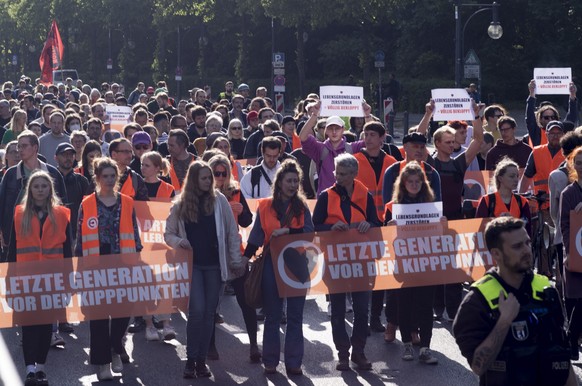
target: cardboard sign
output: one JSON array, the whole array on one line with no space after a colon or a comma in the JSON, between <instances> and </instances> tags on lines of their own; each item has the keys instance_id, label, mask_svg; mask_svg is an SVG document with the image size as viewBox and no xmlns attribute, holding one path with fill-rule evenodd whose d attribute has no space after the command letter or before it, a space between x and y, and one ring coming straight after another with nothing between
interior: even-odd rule
<instances>
[{"instance_id":1,"label":"cardboard sign","mask_svg":"<svg viewBox=\"0 0 582 386\"><path fill-rule=\"evenodd\" d=\"M397 225L406 225L421 224L438 223L443 215L442 202L440 201L435 202L414 204L393 204L392 213L392 217L396 222Z\"/></svg>"},{"instance_id":2,"label":"cardboard sign","mask_svg":"<svg viewBox=\"0 0 582 386\"><path fill-rule=\"evenodd\" d=\"M569 86L572 81L572 73L571 68L534 68L534 79L536 83L536 94L542 95L569 95Z\"/></svg>"},{"instance_id":3,"label":"cardboard sign","mask_svg":"<svg viewBox=\"0 0 582 386\"><path fill-rule=\"evenodd\" d=\"M582 272L582 213L576 213L573 209L570 213L570 242L569 255L565 257L565 264L569 271L576 272Z\"/></svg>"},{"instance_id":4,"label":"cardboard sign","mask_svg":"<svg viewBox=\"0 0 582 386\"><path fill-rule=\"evenodd\" d=\"M435 105L433 120L438 121L461 120L470 121L474 120L474 112L471 105L471 99L468 93L465 89L431 89L432 100L433 98Z\"/></svg>"},{"instance_id":5,"label":"cardboard sign","mask_svg":"<svg viewBox=\"0 0 582 386\"><path fill-rule=\"evenodd\" d=\"M110 255L0 264L0 329L20 325L50 324L58 320L71 322L150 314L170 313L187 309L190 291L192 255L190 250L167 250L117 255Z\"/></svg>"},{"instance_id":6,"label":"cardboard sign","mask_svg":"<svg viewBox=\"0 0 582 386\"><path fill-rule=\"evenodd\" d=\"M364 100L362 87L348 86L322 86L320 89L320 94L321 105L320 116L326 117L330 116L355 117L364 117L364 113L362 104Z\"/></svg>"},{"instance_id":7,"label":"cardboard sign","mask_svg":"<svg viewBox=\"0 0 582 386\"><path fill-rule=\"evenodd\" d=\"M333 231L311 234L289 235L273 238L271 242L271 251L279 293L283 297L330 293L338 293L421 286L472 281L482 277L486 270L493 266L494 262L485 245L484 229L489 219L451 220L445 227L440 223L434 224L374 228L362 235L354 229L347 231Z\"/></svg>"},{"instance_id":8,"label":"cardboard sign","mask_svg":"<svg viewBox=\"0 0 582 386\"><path fill-rule=\"evenodd\" d=\"M131 118L132 112L131 107L127 106L105 105L105 123L109 123L111 130L115 130L123 133L124 126L131 122Z\"/></svg>"}]
</instances>

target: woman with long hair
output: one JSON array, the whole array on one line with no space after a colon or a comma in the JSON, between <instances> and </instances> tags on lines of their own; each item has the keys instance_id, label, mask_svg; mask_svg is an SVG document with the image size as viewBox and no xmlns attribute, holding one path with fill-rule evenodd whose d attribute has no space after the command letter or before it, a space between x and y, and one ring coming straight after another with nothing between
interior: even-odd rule
<instances>
[{"instance_id":1,"label":"woman with long hair","mask_svg":"<svg viewBox=\"0 0 582 386\"><path fill-rule=\"evenodd\" d=\"M20 160L20 158L17 147L18 143L17 141L11 141L6 145L4 157L4 168L0 172L0 176L3 176L6 171L11 167L16 165Z\"/></svg>"},{"instance_id":2,"label":"woman with long hair","mask_svg":"<svg viewBox=\"0 0 582 386\"><path fill-rule=\"evenodd\" d=\"M530 234L531 226L531 216L529 204L527 199L514 193L517 189L519 181L519 172L517 163L506 157L504 157L497 165L494 174L494 180L496 191L482 196L477 207L476 218L480 218L506 216L511 216L522 219L526 224L526 229Z\"/></svg>"},{"instance_id":3,"label":"woman with long hair","mask_svg":"<svg viewBox=\"0 0 582 386\"><path fill-rule=\"evenodd\" d=\"M246 143L246 139L243 132L244 128L240 119L234 118L229 123L227 133L227 137L230 142L231 152L233 158L238 159L243 159L244 150Z\"/></svg>"},{"instance_id":4,"label":"woman with long hair","mask_svg":"<svg viewBox=\"0 0 582 386\"><path fill-rule=\"evenodd\" d=\"M216 138L212 144L211 148L218 149L223 152L230 161L231 165L231 176L233 180L239 182L243 175L242 167L240 163L234 160L233 156L231 154L231 146L230 141L225 137L221 136Z\"/></svg>"},{"instance_id":5,"label":"woman with long hair","mask_svg":"<svg viewBox=\"0 0 582 386\"><path fill-rule=\"evenodd\" d=\"M429 348L432 335L434 286L412 287L404 286L398 290L398 322L404 347L403 360L410 361L414 359L414 350L412 346L412 334L418 330L420 337L420 348L419 361L426 364L437 364L438 360L432 354ZM392 204L413 204L434 202L435 194L430 186L423 169L416 161L411 161L405 165L395 182L392 200L386 204L385 222L388 226L396 223L392 216Z\"/></svg>"},{"instance_id":6,"label":"woman with long hair","mask_svg":"<svg viewBox=\"0 0 582 386\"><path fill-rule=\"evenodd\" d=\"M253 217L249 207L244 196L241 192L237 182L231 178L231 165L230 160L225 156L221 154L213 156L209 161L209 164L212 170L217 190L221 192L228 200L235 218L239 226L244 227L250 226ZM245 300L244 284L249 270L246 270L244 275L231 281L237 301L242 312L243 317L250 343L250 360L254 363L259 362L261 357L257 342L257 320L255 308L249 307ZM213 347L214 337L213 333L213 341L210 346Z\"/></svg>"},{"instance_id":7,"label":"woman with long hair","mask_svg":"<svg viewBox=\"0 0 582 386\"><path fill-rule=\"evenodd\" d=\"M89 181L92 186L94 179L93 165L93 161L97 158L102 157L102 150L101 146L97 141L93 140L89 140L84 146L82 152L80 165L73 171L86 177Z\"/></svg>"},{"instance_id":8,"label":"woman with long hair","mask_svg":"<svg viewBox=\"0 0 582 386\"><path fill-rule=\"evenodd\" d=\"M582 210L582 147L577 147L567 158L570 184L562 191L560 202L560 226L562 233L564 249L563 286L566 310L569 318L569 334L572 352L570 357L574 360L579 360L579 338L582 332L582 273L573 271L569 269L569 265L570 251L576 248L576 240L570 240L570 223L571 219L570 212L574 211L579 214Z\"/></svg>"},{"instance_id":9,"label":"woman with long hair","mask_svg":"<svg viewBox=\"0 0 582 386\"><path fill-rule=\"evenodd\" d=\"M85 197L82 201L78 216L77 241L75 252L75 256L91 257L96 256L139 252L142 248L133 200L131 197L119 193L119 174L117 162L109 158L97 158L93 163L95 192ZM123 363L130 361L123 345L123 337L129 323L129 317L114 318L90 321L90 363L97 366L97 376L99 380L109 380L113 378L112 371L118 373L123 370Z\"/></svg>"},{"instance_id":10,"label":"woman with long hair","mask_svg":"<svg viewBox=\"0 0 582 386\"><path fill-rule=\"evenodd\" d=\"M51 176L45 171L36 171L29 177L21 204L16 206L14 214L14 226L8 252L8 261L14 262L39 261L50 259L72 258L72 252L70 222L70 210L62 205L55 191ZM52 333L52 324L22 326L22 345L26 370L26 385L48 385L44 367L50 346Z\"/></svg>"},{"instance_id":11,"label":"woman with long hair","mask_svg":"<svg viewBox=\"0 0 582 386\"><path fill-rule=\"evenodd\" d=\"M27 129L27 113L21 109L17 109L14 113L8 126L9 126L5 132L2 138L2 145L5 145L12 141L17 139L18 135Z\"/></svg>"},{"instance_id":12,"label":"woman with long hair","mask_svg":"<svg viewBox=\"0 0 582 386\"><path fill-rule=\"evenodd\" d=\"M214 180L212 171L206 162L195 161L189 167L181 193L174 202L167 220L164 236L166 243L173 248L189 249L193 251L192 275L187 326L187 362L183 373L184 378L209 377L211 374L206 364L207 354L213 330L214 317L224 282L243 275L247 261L241 257L238 230L230 205L224 195L214 189Z\"/></svg>"},{"instance_id":13,"label":"woman with long hair","mask_svg":"<svg viewBox=\"0 0 582 386\"><path fill-rule=\"evenodd\" d=\"M148 190L148 196L150 199L156 199L162 201L168 201L175 196L174 187L170 184L160 179L159 176L168 176L170 166L169 161L165 159L156 151L150 151L143 154L141 158L141 169L145 184Z\"/></svg>"},{"instance_id":14,"label":"woman with long hair","mask_svg":"<svg viewBox=\"0 0 582 386\"><path fill-rule=\"evenodd\" d=\"M304 233L313 232L314 228L304 195L301 188L302 171L299 165L294 160L286 160L281 165L275 176L272 186L272 197L259 200L254 224L248 239L248 243L244 255L249 258L255 254L259 247L263 246L264 255L262 283L263 309L265 316L263 340L263 358L264 370L267 375L276 373L280 357L280 340L279 331L283 308L283 300L280 296L277 288L273 264L270 257L270 242L272 238L287 234ZM285 337L285 367L288 375L302 375L301 367L304 351L304 342L302 326L303 322L303 310L305 302L305 295L287 298L287 323Z\"/></svg>"}]
</instances>

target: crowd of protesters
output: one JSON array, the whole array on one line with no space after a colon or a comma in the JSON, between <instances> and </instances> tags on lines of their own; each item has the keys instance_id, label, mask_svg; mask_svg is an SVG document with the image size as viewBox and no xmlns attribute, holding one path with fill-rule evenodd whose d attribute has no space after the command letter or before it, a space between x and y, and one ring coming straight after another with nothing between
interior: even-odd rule
<instances>
[{"instance_id":1,"label":"crowd of protesters","mask_svg":"<svg viewBox=\"0 0 582 386\"><path fill-rule=\"evenodd\" d=\"M364 102L362 116L345 120L339 116L321 117L319 95L310 94L299 102L292 116L277 112L264 87L258 87L253 97L248 84L227 82L214 102L201 87L190 90L189 100L175 100L164 81L148 87L141 81L127 96L121 85L104 83L97 88L69 78L57 85L34 85L24 76L16 85L5 81L0 102L0 128L2 164L0 190L0 223L3 261L13 262L49 258L43 252L49 236L54 257L95 256L140 251L142 247L133 204L135 200L173 200L164 236L168 246L194 250L187 330L185 378L212 376L206 359L218 359L214 328L225 283L229 283L241 309L249 339L249 361L263 363L266 375L276 373L280 358L280 323L286 323L284 358L288 376L302 375L304 297L280 298L271 259L266 259L262 281L264 308L258 313L245 302L244 283L249 273L249 261L276 236L307 232L342 232L353 228L364 234L374 227L395 225L391 212L394 204L443 203L443 222L477 216L483 218L509 216L524 220L528 234L534 214L555 226L557 259L545 254L537 272L558 281L567 308L571 359L578 360L578 341L582 328L582 273L570 271L565 263L571 250L569 210L582 211L582 128L574 128L578 118L576 88L571 84L568 115L562 122L557 108L548 102L538 104L532 80L526 106L527 137L516 138L517 124L503 106L472 103L474 121L447 121L433 132L434 101L428 101L422 121L404 136L401 147L396 146L385 127ZM350 360L360 371L373 368L364 351L370 332L382 332L386 343L394 342L399 327L403 344L402 360L434 365L439 361L430 348L433 318L452 323L464 298L463 283L329 294L329 312L338 359L336 370L350 371ZM146 340L176 339L170 315L135 316L131 326L129 317L90 321L90 359L99 380L109 380L130 360L122 342L125 334L145 330ZM45 362L49 346L66 344L60 333L72 332L74 326L63 321L54 324L21 328L26 369L26 385L48 385ZM494 189L476 200L473 213L462 210L467 191L463 177L468 170L491 170ZM107 115L107 105L131 106L131 121L121 132L112 130ZM549 195L537 209L518 193L533 190L537 196ZM253 224L246 249L242 249L238 229ZM351 337L346 329L346 311L355 313ZM260 351L256 321L265 319ZM246 201L259 198L255 219ZM429 131L434 142L434 154L427 149ZM98 218L98 227L88 225L87 218ZM308 209L307 199L316 199L314 211Z\"/></svg>"}]
</instances>

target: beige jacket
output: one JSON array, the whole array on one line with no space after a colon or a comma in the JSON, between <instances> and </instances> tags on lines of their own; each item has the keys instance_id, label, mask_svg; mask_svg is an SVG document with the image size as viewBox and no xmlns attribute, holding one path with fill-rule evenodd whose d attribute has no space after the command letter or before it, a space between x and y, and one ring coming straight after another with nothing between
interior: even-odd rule
<instances>
[{"instance_id":1,"label":"beige jacket","mask_svg":"<svg viewBox=\"0 0 582 386\"><path fill-rule=\"evenodd\" d=\"M217 191L217 195L214 208L214 212L219 250L219 258L222 280L227 281L242 276L249 260L241 255L240 246L241 241L238 232L238 228L230 206L225 196ZM164 233L164 237L166 244L173 248L177 248L182 239L187 239L184 221L179 218L178 213L178 205L174 204L171 208L170 213L166 221L166 229Z\"/></svg>"}]
</instances>

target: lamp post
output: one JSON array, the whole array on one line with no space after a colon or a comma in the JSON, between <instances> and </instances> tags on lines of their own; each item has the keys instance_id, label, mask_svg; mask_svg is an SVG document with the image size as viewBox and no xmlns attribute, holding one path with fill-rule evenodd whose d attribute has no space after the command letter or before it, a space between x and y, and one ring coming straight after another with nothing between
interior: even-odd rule
<instances>
[{"instance_id":1,"label":"lamp post","mask_svg":"<svg viewBox=\"0 0 582 386\"><path fill-rule=\"evenodd\" d=\"M502 37L503 33L503 29L500 24L499 19L499 4L495 2L491 4L462 4L460 0L456 0L455 5L455 86L460 88L462 79L462 57L464 46L464 32L469 22L475 15L488 10L492 10L492 20L488 28L487 32L490 38L496 40ZM479 7L479 9L469 16L462 29L461 28L462 24L460 12L460 6L475 7Z\"/></svg>"}]
</instances>

